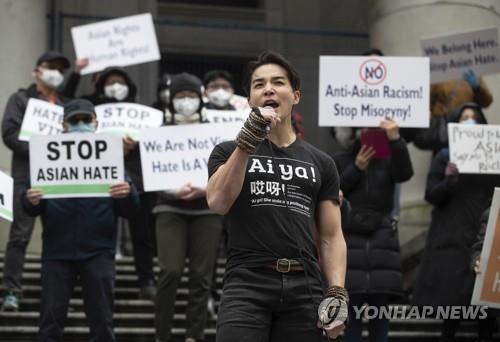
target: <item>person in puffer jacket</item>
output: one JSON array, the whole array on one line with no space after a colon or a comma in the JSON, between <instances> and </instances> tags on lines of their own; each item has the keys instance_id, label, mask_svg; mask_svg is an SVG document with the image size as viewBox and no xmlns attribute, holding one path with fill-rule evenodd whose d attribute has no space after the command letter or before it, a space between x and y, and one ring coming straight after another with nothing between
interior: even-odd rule
<instances>
[{"instance_id":1,"label":"person in puffer jacket","mask_svg":"<svg viewBox=\"0 0 500 342\"><path fill-rule=\"evenodd\" d=\"M361 341L362 325L361 317L356 317L353 307L360 307L364 304L381 307L387 305L391 297L403 295L402 287L401 260L398 233L391 221L391 212L393 208L393 196L395 184L407 181L413 176L413 168L405 141L399 134L399 128L394 121L385 118L379 126L385 131L391 155L384 159L374 157L375 151L372 146L362 145L358 133L352 144L343 144L350 147L347 151L334 156L340 177L340 187L352 207L349 220L342 226L347 245L347 264L346 287L350 295L349 322L346 328L345 341ZM389 321L385 319L372 319L369 324L370 341L384 342L388 337Z\"/></svg>"},{"instance_id":2,"label":"person in puffer jacket","mask_svg":"<svg viewBox=\"0 0 500 342\"><path fill-rule=\"evenodd\" d=\"M191 342L203 340L207 316L207 304L214 266L222 230L222 218L210 211L206 198L206 188L198 187L188 183L171 191L163 191L158 194L158 202L153 211L156 215L156 227L158 262L160 269L155 310L155 324L157 341L170 341L174 316L176 292L185 266L186 257L189 258L189 296L186 312L186 342ZM170 102L165 121L168 125L183 125L187 131L190 125L204 123L202 95L201 91L202 83L196 76L186 73L182 73L173 76L170 86Z\"/></svg>"}]
</instances>

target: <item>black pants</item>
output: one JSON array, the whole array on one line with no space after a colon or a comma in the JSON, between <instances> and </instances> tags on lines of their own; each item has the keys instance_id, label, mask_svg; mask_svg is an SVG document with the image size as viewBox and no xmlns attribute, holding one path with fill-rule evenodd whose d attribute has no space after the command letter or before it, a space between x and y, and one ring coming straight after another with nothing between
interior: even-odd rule
<instances>
[{"instance_id":1,"label":"black pants","mask_svg":"<svg viewBox=\"0 0 500 342\"><path fill-rule=\"evenodd\" d=\"M63 332L69 303L77 278L80 278L85 313L90 332L90 342L115 342L112 317L113 313L113 293L115 274L114 250L97 255L89 259L80 261L43 261L41 272L42 287L38 342L54 342L63 340Z\"/></svg>"},{"instance_id":2,"label":"black pants","mask_svg":"<svg viewBox=\"0 0 500 342\"><path fill-rule=\"evenodd\" d=\"M323 341L322 332L317 326L317 309L322 297L322 291L319 280L309 274L309 281L313 297L312 299L308 287L308 282L303 272L279 273L273 270L238 267L228 272L224 281L223 291L217 324L217 342L265 342L269 341L276 342L310 342Z\"/></svg>"},{"instance_id":3,"label":"black pants","mask_svg":"<svg viewBox=\"0 0 500 342\"><path fill-rule=\"evenodd\" d=\"M138 283L139 287L154 284L153 261L153 253L154 247L152 235L153 233L155 216L152 213L153 206L151 193L144 193L140 195L140 210L137 215L132 217L128 220L133 248L134 264L138 278Z\"/></svg>"},{"instance_id":4,"label":"black pants","mask_svg":"<svg viewBox=\"0 0 500 342\"><path fill-rule=\"evenodd\" d=\"M388 302L388 298L387 295L379 294L358 295L350 295L349 316L349 323L346 328L344 340L347 342L362 342L362 317L356 317L356 311L353 307L361 308L366 303L371 306L379 308L387 306ZM389 320L384 318L375 318L369 320L368 327L369 337L369 341L378 342L383 342L388 341L389 324Z\"/></svg>"},{"instance_id":5,"label":"black pants","mask_svg":"<svg viewBox=\"0 0 500 342\"><path fill-rule=\"evenodd\" d=\"M477 325L478 339L482 342L493 341L493 334L495 331L496 317L492 312L488 310L487 313L487 317L483 319L477 319ZM455 336L461 323L461 319L444 319L442 327L442 332L441 341L446 342L451 341L455 341Z\"/></svg>"},{"instance_id":6,"label":"black pants","mask_svg":"<svg viewBox=\"0 0 500 342\"><path fill-rule=\"evenodd\" d=\"M155 319L156 337L161 340L170 340L172 327L174 322L175 302L177 292L185 266L186 257L189 257L189 291L188 304L186 308L186 336L200 340L204 339L204 329L206 325L207 313L207 303L214 265L222 227L220 216L211 214L205 215L186 215L168 212L159 214L156 222L159 274L157 292L155 303Z\"/></svg>"},{"instance_id":7,"label":"black pants","mask_svg":"<svg viewBox=\"0 0 500 342\"><path fill-rule=\"evenodd\" d=\"M26 250L27 246L30 241L33 230L35 219L27 214L24 210L21 203L21 192L25 185L25 179L16 180L14 184L13 221L10 227L10 231L5 254L5 261L3 281L3 286L4 290L20 293L22 292L21 282Z\"/></svg>"}]
</instances>

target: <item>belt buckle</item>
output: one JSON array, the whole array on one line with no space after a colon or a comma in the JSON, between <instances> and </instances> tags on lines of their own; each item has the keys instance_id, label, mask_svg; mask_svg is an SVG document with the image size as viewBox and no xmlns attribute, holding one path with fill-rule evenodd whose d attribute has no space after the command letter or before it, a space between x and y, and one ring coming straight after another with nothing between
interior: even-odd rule
<instances>
[{"instance_id":1,"label":"belt buckle","mask_svg":"<svg viewBox=\"0 0 500 342\"><path fill-rule=\"evenodd\" d=\"M286 273L290 272L291 266L291 262L289 259L283 258L281 259L277 259L276 266L276 271L280 273ZM281 268L284 267L286 268Z\"/></svg>"}]
</instances>

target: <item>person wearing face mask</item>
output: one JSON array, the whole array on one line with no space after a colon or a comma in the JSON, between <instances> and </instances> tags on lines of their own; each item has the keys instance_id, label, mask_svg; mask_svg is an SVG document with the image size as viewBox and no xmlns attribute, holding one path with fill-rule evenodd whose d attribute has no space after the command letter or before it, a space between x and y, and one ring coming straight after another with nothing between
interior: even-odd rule
<instances>
[{"instance_id":1,"label":"person wearing face mask","mask_svg":"<svg viewBox=\"0 0 500 342\"><path fill-rule=\"evenodd\" d=\"M124 69L116 66L108 67L99 73L99 76L95 83L95 88L93 94L82 97L89 100L95 105L117 102L135 102L136 98L137 90L136 86L130 77Z\"/></svg>"},{"instance_id":2,"label":"person wearing face mask","mask_svg":"<svg viewBox=\"0 0 500 342\"><path fill-rule=\"evenodd\" d=\"M470 269L470 252L479 231L481 215L488 208L494 188L500 185L500 176L485 174L460 174L456 165L450 162L449 148L439 150L433 160L427 179L425 199L433 205L432 218L423 255L416 280L413 298L414 304L420 306L470 306L474 281L474 275ZM475 103L465 103L449 116L449 122L466 125L475 124L487 125L487 121L479 105ZM461 320L443 320L441 341L453 341Z\"/></svg>"},{"instance_id":3,"label":"person wearing face mask","mask_svg":"<svg viewBox=\"0 0 500 342\"><path fill-rule=\"evenodd\" d=\"M22 293L21 279L25 257L26 248L30 240L34 224L34 219L28 216L22 208L20 198L20 189L29 177L29 144L18 139L28 101L32 98L46 101L54 104L61 105L69 100L60 94L58 90L64 80L64 72L70 65L69 60L57 51L49 51L42 54L37 60L33 75L35 82L25 89L21 89L11 95L7 102L2 120L2 138L5 144L12 152L11 175L14 179L14 219L10 227L10 233L6 248L3 282L4 299L2 309L8 311L17 311L19 307L19 300Z\"/></svg>"},{"instance_id":4,"label":"person wearing face mask","mask_svg":"<svg viewBox=\"0 0 500 342\"><path fill-rule=\"evenodd\" d=\"M159 193L158 202L153 211L156 215L156 227L158 262L160 269L155 309L155 325L157 341L170 341L174 314L176 293L185 265L185 258L189 257L189 297L186 309L186 342L191 342L203 340L207 316L207 303L214 265L222 229L221 217L209 210L205 196L206 192L205 188L196 187L188 183L173 191L164 191ZM166 118L167 125L186 125L207 122L203 118L202 111L203 105L202 101L201 82L196 76L186 73L181 73L172 77L170 88L171 100L168 112L173 114Z\"/></svg>"},{"instance_id":5,"label":"person wearing face mask","mask_svg":"<svg viewBox=\"0 0 500 342\"><path fill-rule=\"evenodd\" d=\"M400 297L403 293L402 285L401 258L398 233L391 221L391 213L394 205L393 198L394 189L397 183L408 181L413 176L413 167L405 140L400 135L399 128L395 121L386 118L380 122L379 141L386 143L391 154L383 157L376 155L375 147L363 143L363 133L367 133L367 129L335 128L336 140L347 150L334 156L340 177L340 186L351 207L351 212L343 230L347 245L347 266L346 287L350 293L352 306L359 308L365 304L385 308L393 297ZM369 333L370 341L384 342L388 340L389 320L381 318L376 318L369 321ZM349 323L346 329L345 341L350 342L362 341L362 321L353 308L349 308Z\"/></svg>"},{"instance_id":6,"label":"person wearing face mask","mask_svg":"<svg viewBox=\"0 0 500 342\"><path fill-rule=\"evenodd\" d=\"M211 70L206 73L203 80L203 84L205 88L205 95L209 101L205 105L207 109L228 110L235 110L234 106L229 103L234 93L233 78L230 73L224 70Z\"/></svg>"},{"instance_id":7,"label":"person wearing face mask","mask_svg":"<svg viewBox=\"0 0 500 342\"><path fill-rule=\"evenodd\" d=\"M169 107L170 101L170 93L171 75L166 73L161 77L158 83L157 88L157 97L156 101L152 105L152 107L160 110L165 113L167 112Z\"/></svg>"},{"instance_id":8,"label":"person wearing face mask","mask_svg":"<svg viewBox=\"0 0 500 342\"><path fill-rule=\"evenodd\" d=\"M155 194L144 192L140 159L140 152L137 142L127 136L123 140L125 159L125 168L138 190L140 197L141 210L137 215L131 216L128 220L133 249L134 263L138 278L139 294L139 298L153 300L156 293L155 282L153 268L153 240L152 235L154 224L154 218L151 212L155 201ZM95 90L93 94L82 97L89 100L95 105L110 103L124 102L128 102L132 103L136 102L137 87L127 73L122 67L113 67L109 67L100 72L99 76L95 83Z\"/></svg>"},{"instance_id":9,"label":"person wearing face mask","mask_svg":"<svg viewBox=\"0 0 500 342\"><path fill-rule=\"evenodd\" d=\"M23 207L30 216L41 216L42 224L41 289L39 328L37 341L61 341L70 299L78 278L81 286L86 319L90 330L89 340L97 342L115 342L113 330L113 296L115 276L114 250L117 236L116 223L118 215L129 216L139 210L139 200L134 185L125 174L125 181L110 186L109 197L44 199L41 189L26 187L21 196ZM95 134L97 126L96 115L93 105L88 100L76 99L64 105L63 133Z\"/></svg>"}]
</instances>

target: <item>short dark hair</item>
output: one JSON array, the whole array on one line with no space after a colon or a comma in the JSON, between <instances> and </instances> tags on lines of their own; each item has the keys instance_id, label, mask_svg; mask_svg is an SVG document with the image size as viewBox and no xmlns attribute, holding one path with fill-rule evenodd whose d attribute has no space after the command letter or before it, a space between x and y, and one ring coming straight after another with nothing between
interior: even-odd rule
<instances>
[{"instance_id":1,"label":"short dark hair","mask_svg":"<svg viewBox=\"0 0 500 342\"><path fill-rule=\"evenodd\" d=\"M375 55L380 56L384 56L384 54L380 49L376 48L370 48L370 49L362 53L364 54L361 55L366 56Z\"/></svg>"},{"instance_id":2,"label":"short dark hair","mask_svg":"<svg viewBox=\"0 0 500 342\"><path fill-rule=\"evenodd\" d=\"M257 60L249 62L247 66L246 71L243 76L243 88L247 96L250 94L251 80L253 74L255 70L261 66L269 64L275 64L281 67L286 70L288 79L291 84L293 90L300 90L300 77L298 73L288 60L279 54L275 52L269 51L264 51L258 56Z\"/></svg>"},{"instance_id":3,"label":"short dark hair","mask_svg":"<svg viewBox=\"0 0 500 342\"><path fill-rule=\"evenodd\" d=\"M209 83L219 78L220 78L224 79L230 83L233 88L234 88L234 83L232 75L227 71L225 70L211 70L207 72L206 72L203 79L203 84L205 88L207 87L208 83Z\"/></svg>"}]
</instances>

